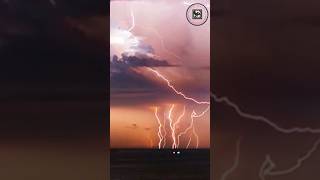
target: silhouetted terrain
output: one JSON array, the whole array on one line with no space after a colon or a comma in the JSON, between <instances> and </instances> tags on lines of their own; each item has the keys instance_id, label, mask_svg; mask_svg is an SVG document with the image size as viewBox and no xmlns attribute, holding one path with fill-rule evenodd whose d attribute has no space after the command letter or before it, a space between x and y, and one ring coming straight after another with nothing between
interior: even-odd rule
<instances>
[{"instance_id":1,"label":"silhouetted terrain","mask_svg":"<svg viewBox=\"0 0 320 180\"><path fill-rule=\"evenodd\" d=\"M169 150L171 149L160 150L148 149L150 150L142 149L116 149L111 151L111 180L209 180L210 176L210 149L186 150Z\"/></svg>"}]
</instances>

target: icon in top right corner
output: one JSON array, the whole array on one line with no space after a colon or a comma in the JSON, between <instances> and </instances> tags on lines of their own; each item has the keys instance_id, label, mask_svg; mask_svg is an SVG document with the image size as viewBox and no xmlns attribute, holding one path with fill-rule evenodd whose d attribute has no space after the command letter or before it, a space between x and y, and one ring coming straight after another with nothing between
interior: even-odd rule
<instances>
[{"instance_id":1,"label":"icon in top right corner","mask_svg":"<svg viewBox=\"0 0 320 180\"><path fill-rule=\"evenodd\" d=\"M202 9L192 9L192 19L202 19Z\"/></svg>"},{"instance_id":2,"label":"icon in top right corner","mask_svg":"<svg viewBox=\"0 0 320 180\"><path fill-rule=\"evenodd\" d=\"M186 14L187 19L189 23L195 26L199 26L205 24L208 18L209 14L208 10L203 4L197 3L193 3L195 4L191 4L188 8Z\"/></svg>"}]
</instances>

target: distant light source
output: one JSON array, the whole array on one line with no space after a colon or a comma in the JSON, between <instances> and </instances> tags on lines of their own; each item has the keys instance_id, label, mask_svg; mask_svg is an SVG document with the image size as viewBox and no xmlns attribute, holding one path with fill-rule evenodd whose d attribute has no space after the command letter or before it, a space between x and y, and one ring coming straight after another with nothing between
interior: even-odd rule
<instances>
[{"instance_id":1,"label":"distant light source","mask_svg":"<svg viewBox=\"0 0 320 180\"><path fill-rule=\"evenodd\" d=\"M176 152L176 151L171 152L176 155L177 154L178 155L182 153L179 151Z\"/></svg>"},{"instance_id":2,"label":"distant light source","mask_svg":"<svg viewBox=\"0 0 320 180\"><path fill-rule=\"evenodd\" d=\"M110 31L110 44L112 47L114 49L120 52L124 52L137 51L137 49L140 43L139 37L138 37L134 35L130 32L126 30L118 28L112 28Z\"/></svg>"}]
</instances>

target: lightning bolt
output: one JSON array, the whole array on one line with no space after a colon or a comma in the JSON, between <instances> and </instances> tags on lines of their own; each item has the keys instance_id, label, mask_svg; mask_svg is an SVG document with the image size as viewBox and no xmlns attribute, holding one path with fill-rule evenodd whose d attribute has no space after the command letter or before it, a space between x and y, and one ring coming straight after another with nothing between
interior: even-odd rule
<instances>
[{"instance_id":1,"label":"lightning bolt","mask_svg":"<svg viewBox=\"0 0 320 180\"><path fill-rule=\"evenodd\" d=\"M177 59L181 61L182 59L183 61L182 57L179 56L173 52L169 50L166 46L163 38L159 32L154 28L150 27L139 26L139 27L150 30L150 31L154 33L160 41L161 45L161 46L163 49L165 51L170 55Z\"/></svg>"},{"instance_id":2,"label":"lightning bolt","mask_svg":"<svg viewBox=\"0 0 320 180\"><path fill-rule=\"evenodd\" d=\"M158 116L158 107L156 107L155 110L155 116L159 125L158 130L158 134L157 132L159 139L158 147L160 150L162 142L163 141L163 137L161 129L162 129L162 124Z\"/></svg>"},{"instance_id":3,"label":"lightning bolt","mask_svg":"<svg viewBox=\"0 0 320 180\"><path fill-rule=\"evenodd\" d=\"M220 103L224 103L231 107L236 111L239 116L249 119L262 122L268 125L277 131L285 134L298 133L307 133L316 134L320 133L320 129L316 129L308 127L302 127L284 128L275 123L269 119L265 117L257 115L250 114L243 111L241 109L238 105L230 100L226 97L219 97L213 93L211 91L211 95L216 102ZM296 164L288 169L276 171L272 171L276 166L276 165L271 159L270 155L267 155L265 160L262 165L260 169L259 175L261 179L261 180L265 180L265 175L273 176L289 174L299 168L303 163L305 161L311 156L313 152L315 152L318 147L320 143L320 138L319 140L315 142L312 148L302 157L298 159Z\"/></svg>"},{"instance_id":4,"label":"lightning bolt","mask_svg":"<svg viewBox=\"0 0 320 180\"><path fill-rule=\"evenodd\" d=\"M171 115L172 117L172 112L174 108L174 104L173 103L169 111L168 115L168 119L170 123L170 127L172 132L173 146L175 143L175 137L173 133L174 133L173 122L172 118Z\"/></svg>"},{"instance_id":5,"label":"lightning bolt","mask_svg":"<svg viewBox=\"0 0 320 180\"><path fill-rule=\"evenodd\" d=\"M166 116L168 120L169 120L171 132L172 141L173 141L172 145L172 149L177 148L176 137L176 126L178 125L185 113L185 105L182 113L175 122L173 121L172 116L173 111L175 106L176 105L172 104L169 110L168 114L167 116L165 112L164 115L164 119L163 126L158 115L158 108L155 108L155 116L157 120L158 124L158 134L157 132L159 139L158 148L161 149L161 148L165 148L166 144L166 134L167 136L165 125ZM165 134L162 134L162 129L164 130Z\"/></svg>"},{"instance_id":6,"label":"lightning bolt","mask_svg":"<svg viewBox=\"0 0 320 180\"><path fill-rule=\"evenodd\" d=\"M184 99L189 100L195 103L200 104L205 104L210 105L210 102L204 101L199 101L193 98L186 96L183 92L179 91L172 85L170 81L157 71L149 67L147 69L152 72L154 73L160 78L167 83L167 86L171 88L176 94L182 96Z\"/></svg>"},{"instance_id":7,"label":"lightning bolt","mask_svg":"<svg viewBox=\"0 0 320 180\"><path fill-rule=\"evenodd\" d=\"M262 122L265 123L270 126L277 131L287 134L294 133L309 133L316 134L320 133L320 129L315 129L308 127L300 128L302 127L285 128L281 127L267 118L262 116L250 114L243 111L241 109L238 105L230 100L226 97L219 97L213 93L211 93L211 95L216 102L220 103L224 103L231 107L236 111L239 116L249 119Z\"/></svg>"},{"instance_id":8,"label":"lightning bolt","mask_svg":"<svg viewBox=\"0 0 320 180\"><path fill-rule=\"evenodd\" d=\"M196 139L196 148L200 147L199 146L199 137L197 133L196 132L194 125L194 118L198 118L203 116L205 113L209 111L210 107L210 102L204 101L200 101L193 98L189 97L182 92L177 90L171 83L170 81L157 71L151 68L146 68L152 72L158 77L167 83L167 86L173 90L176 94L182 96L184 99L189 100L197 104L205 104L209 106L203 111L199 114L198 114L194 111L192 111L191 116L191 122L188 128L187 128L181 133L176 138L175 134L176 124L180 122L180 120L182 117L179 117L179 119L174 126L173 121L171 117L172 112L174 108L174 105L172 105L169 111L168 117L172 134L171 134L173 141L172 148L178 148L180 143L180 137L185 134L192 129L192 134ZM188 143L187 148L189 147L191 141L191 137ZM166 135L162 136L165 138ZM183 114L182 116L185 114L183 112Z\"/></svg>"},{"instance_id":9,"label":"lightning bolt","mask_svg":"<svg viewBox=\"0 0 320 180\"><path fill-rule=\"evenodd\" d=\"M176 127L180 122L182 118L185 114L185 105L182 113L178 118L177 121L173 124L172 131L172 135L173 141L172 148L174 149L178 148L178 145L179 141L177 144L176 140L177 142L176 131Z\"/></svg>"},{"instance_id":10,"label":"lightning bolt","mask_svg":"<svg viewBox=\"0 0 320 180\"><path fill-rule=\"evenodd\" d=\"M179 147L180 143L180 138L181 136L187 134L192 128L192 133L196 138L196 148L198 148L199 144L199 138L195 130L194 123L194 118L199 118L206 114L205 113L209 111L210 107L209 105L204 111L199 114L197 114L193 109L193 112L191 114L191 122L189 126L185 129L186 130L178 134L177 138L178 140L177 147ZM190 144L192 137L190 137L187 147L188 148Z\"/></svg>"},{"instance_id":11,"label":"lightning bolt","mask_svg":"<svg viewBox=\"0 0 320 180\"><path fill-rule=\"evenodd\" d=\"M222 174L221 179L221 180L225 180L239 165L240 153L240 148L241 138L237 141L236 148L236 154L234 158L234 162L232 166Z\"/></svg>"},{"instance_id":12,"label":"lightning bolt","mask_svg":"<svg viewBox=\"0 0 320 180\"><path fill-rule=\"evenodd\" d=\"M190 136L188 143L186 147L188 149L190 145L192 138L192 136Z\"/></svg>"},{"instance_id":13,"label":"lightning bolt","mask_svg":"<svg viewBox=\"0 0 320 180\"><path fill-rule=\"evenodd\" d=\"M276 167L276 165L271 159L270 155L267 155L266 158L261 167L259 175L261 179L261 180L265 180L265 176L267 175L270 176L274 176L285 175L293 172L297 169L302 166L303 162L305 161L312 156L312 155L317 149L320 143L320 139L318 139L313 145L311 149L303 156L298 159L296 164L291 167L287 169L275 171L271 171Z\"/></svg>"},{"instance_id":14,"label":"lightning bolt","mask_svg":"<svg viewBox=\"0 0 320 180\"><path fill-rule=\"evenodd\" d=\"M180 143L180 137L183 135L187 134L189 130L190 130L192 129L194 125L194 121L193 117L196 113L193 111L191 114L191 120L190 125L184 130L186 131L184 131L179 134L178 134L177 138L178 136L177 140L178 139L177 147L179 147ZM189 141L186 148L188 148L190 144L192 137L193 136L190 136Z\"/></svg>"},{"instance_id":15,"label":"lightning bolt","mask_svg":"<svg viewBox=\"0 0 320 180\"><path fill-rule=\"evenodd\" d=\"M130 13L132 21L132 25L131 26L128 30L130 33L135 27L135 19L134 14L132 10L131 8Z\"/></svg>"},{"instance_id":16,"label":"lightning bolt","mask_svg":"<svg viewBox=\"0 0 320 180\"><path fill-rule=\"evenodd\" d=\"M170 123L171 132L171 136L173 141L172 146L173 149L176 148L176 144L175 129L174 125L171 115L172 117L172 112L175 106L176 105L172 104L168 114L168 119Z\"/></svg>"},{"instance_id":17,"label":"lightning bolt","mask_svg":"<svg viewBox=\"0 0 320 180\"><path fill-rule=\"evenodd\" d=\"M181 61L182 59L183 58L179 56L173 52L169 50L166 46L163 38L159 32L154 28L145 26L136 25L135 23L135 19L134 14L131 8L131 13L132 25L128 30L129 32L133 30L135 26L137 26L141 28L146 29L150 31L156 35L156 36L160 41L162 47L166 52L167 53L177 59Z\"/></svg>"},{"instance_id":18,"label":"lightning bolt","mask_svg":"<svg viewBox=\"0 0 320 180\"><path fill-rule=\"evenodd\" d=\"M172 145L172 149L176 149L178 147L177 143L176 130L176 126L178 125L185 113L185 105L182 113L181 115L180 115L176 121L177 122L173 122L173 120L171 116L172 114L172 112L175 106L176 105L172 104L171 109L170 107L168 118L170 123L171 133L172 141L173 141Z\"/></svg>"},{"instance_id":19,"label":"lightning bolt","mask_svg":"<svg viewBox=\"0 0 320 180\"><path fill-rule=\"evenodd\" d=\"M210 107L209 105L206 109L199 114L196 114L195 112L191 114L192 123L193 121L194 123L194 118L199 118L205 115L207 111L208 112L210 108ZM196 148L200 147L199 146L199 137L197 133L196 132L195 127L193 122L192 127L192 132L194 136L196 139Z\"/></svg>"},{"instance_id":20,"label":"lightning bolt","mask_svg":"<svg viewBox=\"0 0 320 180\"><path fill-rule=\"evenodd\" d=\"M174 127L176 127L178 125L185 114L186 107L184 106L182 114L179 116L178 120L174 123Z\"/></svg>"},{"instance_id":21,"label":"lightning bolt","mask_svg":"<svg viewBox=\"0 0 320 180\"><path fill-rule=\"evenodd\" d=\"M166 116L164 111L164 123L163 127L164 131L165 132L163 136L164 140L163 143L164 141L163 145L163 148L165 148L166 144L166 134L167 136L166 127Z\"/></svg>"},{"instance_id":22,"label":"lightning bolt","mask_svg":"<svg viewBox=\"0 0 320 180\"><path fill-rule=\"evenodd\" d=\"M194 137L195 135L196 141L196 148L200 147L199 146L199 137L197 133L196 132L194 125L194 118L198 118L203 116L210 108L210 102L204 101L200 101L193 98L189 97L182 92L178 90L173 86L169 80L157 71L153 69L148 67L147 69L152 72L158 77L164 81L166 82L167 86L173 90L176 94L182 96L184 99L189 100L197 104L205 104L209 106L202 112L198 115L194 110L191 114L191 122L188 128L177 136L178 141L176 144L176 138L173 134L175 132L174 128L175 129L172 124L171 114L174 107L173 105L171 109L170 109L168 118L170 122L171 125L170 125L172 132L173 144L172 147L174 148L178 148L180 143L180 137L185 134L189 132L188 131L192 129L192 133ZM189 140L189 142L187 146L187 148L189 147L191 140Z\"/></svg>"},{"instance_id":23,"label":"lightning bolt","mask_svg":"<svg viewBox=\"0 0 320 180\"><path fill-rule=\"evenodd\" d=\"M198 150L199 144L199 137L195 130L194 124L193 126L193 131L192 131L194 136L196 139L196 147Z\"/></svg>"},{"instance_id":24,"label":"lightning bolt","mask_svg":"<svg viewBox=\"0 0 320 180\"><path fill-rule=\"evenodd\" d=\"M132 24L130 28L126 31L130 32L136 27L134 26L138 26L138 27L150 30L155 34L160 41L162 48L169 54L177 59L182 60L182 58L174 53L167 49L164 41L163 38L158 31L154 28L144 26L136 25L135 21L135 17L132 9L131 8L130 13L132 21L131 24ZM153 56L158 57L157 55L153 55Z\"/></svg>"},{"instance_id":25,"label":"lightning bolt","mask_svg":"<svg viewBox=\"0 0 320 180\"><path fill-rule=\"evenodd\" d=\"M203 116L210 110L210 106L209 105L206 109L199 114L195 114L197 113L191 115L192 121L194 121L193 118L199 118ZM195 130L194 124L193 126L193 134L196 138L196 148L200 147L199 146L199 137Z\"/></svg>"}]
</instances>

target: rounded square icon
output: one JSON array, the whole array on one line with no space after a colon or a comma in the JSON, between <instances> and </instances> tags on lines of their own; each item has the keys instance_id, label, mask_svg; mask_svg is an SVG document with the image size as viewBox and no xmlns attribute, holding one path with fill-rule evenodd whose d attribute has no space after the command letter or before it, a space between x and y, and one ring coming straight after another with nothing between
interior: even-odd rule
<instances>
[{"instance_id":1,"label":"rounded square icon","mask_svg":"<svg viewBox=\"0 0 320 180\"><path fill-rule=\"evenodd\" d=\"M209 12L208 10L203 4L199 3L196 3L189 6L186 12L186 17L189 23L195 26L199 26L204 24L207 20L209 16Z\"/></svg>"},{"instance_id":2,"label":"rounded square icon","mask_svg":"<svg viewBox=\"0 0 320 180\"><path fill-rule=\"evenodd\" d=\"M192 19L202 19L202 9L192 9Z\"/></svg>"}]
</instances>

